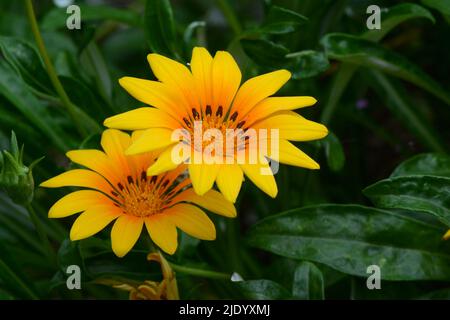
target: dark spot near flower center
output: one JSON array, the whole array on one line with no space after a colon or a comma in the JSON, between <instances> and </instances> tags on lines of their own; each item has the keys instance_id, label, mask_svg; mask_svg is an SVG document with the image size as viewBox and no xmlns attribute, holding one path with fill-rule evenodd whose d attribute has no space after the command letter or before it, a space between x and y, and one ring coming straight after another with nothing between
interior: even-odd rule
<instances>
[{"instance_id":1,"label":"dark spot near flower center","mask_svg":"<svg viewBox=\"0 0 450 320\"><path fill-rule=\"evenodd\" d=\"M141 180L146 181L147 181L147 175L145 171L142 171L141 174Z\"/></svg>"},{"instance_id":2,"label":"dark spot near flower center","mask_svg":"<svg viewBox=\"0 0 450 320\"><path fill-rule=\"evenodd\" d=\"M117 203L113 203L114 206L119 207L120 207Z\"/></svg>"},{"instance_id":3,"label":"dark spot near flower center","mask_svg":"<svg viewBox=\"0 0 450 320\"><path fill-rule=\"evenodd\" d=\"M162 183L162 188L164 188L168 185L170 181L169 180L165 180L163 184Z\"/></svg>"},{"instance_id":4,"label":"dark spot near flower center","mask_svg":"<svg viewBox=\"0 0 450 320\"><path fill-rule=\"evenodd\" d=\"M118 186L121 191L125 188L124 187L119 181Z\"/></svg>"},{"instance_id":5,"label":"dark spot near flower center","mask_svg":"<svg viewBox=\"0 0 450 320\"><path fill-rule=\"evenodd\" d=\"M235 121L237 119L238 113L236 110L231 116L230 119L231 121Z\"/></svg>"},{"instance_id":6,"label":"dark spot near flower center","mask_svg":"<svg viewBox=\"0 0 450 320\"><path fill-rule=\"evenodd\" d=\"M128 183L131 184L133 183L133 178L130 176L128 176L127 179Z\"/></svg>"},{"instance_id":7,"label":"dark spot near flower center","mask_svg":"<svg viewBox=\"0 0 450 320\"><path fill-rule=\"evenodd\" d=\"M242 121L237 124L237 128L240 128L244 126L245 122L246 121Z\"/></svg>"},{"instance_id":8,"label":"dark spot near flower center","mask_svg":"<svg viewBox=\"0 0 450 320\"><path fill-rule=\"evenodd\" d=\"M150 183L151 181L151 183L155 183L157 179L157 176L152 176Z\"/></svg>"},{"instance_id":9,"label":"dark spot near flower center","mask_svg":"<svg viewBox=\"0 0 450 320\"><path fill-rule=\"evenodd\" d=\"M192 113L194 117L195 121L196 120L200 118L200 116L198 112L195 108L192 108Z\"/></svg>"},{"instance_id":10,"label":"dark spot near flower center","mask_svg":"<svg viewBox=\"0 0 450 320\"><path fill-rule=\"evenodd\" d=\"M188 128L191 128L191 123L190 122L187 118L183 118L184 123L186 124Z\"/></svg>"},{"instance_id":11,"label":"dark spot near flower center","mask_svg":"<svg viewBox=\"0 0 450 320\"><path fill-rule=\"evenodd\" d=\"M216 112L216 116L218 117L222 117L223 113L223 107L221 106L219 106Z\"/></svg>"},{"instance_id":12,"label":"dark spot near flower center","mask_svg":"<svg viewBox=\"0 0 450 320\"><path fill-rule=\"evenodd\" d=\"M120 195L119 194L113 190L110 191L112 195L116 197Z\"/></svg>"},{"instance_id":13,"label":"dark spot near flower center","mask_svg":"<svg viewBox=\"0 0 450 320\"><path fill-rule=\"evenodd\" d=\"M206 110L205 112L207 116L211 116L212 112L211 106L209 105L206 106Z\"/></svg>"}]
</instances>

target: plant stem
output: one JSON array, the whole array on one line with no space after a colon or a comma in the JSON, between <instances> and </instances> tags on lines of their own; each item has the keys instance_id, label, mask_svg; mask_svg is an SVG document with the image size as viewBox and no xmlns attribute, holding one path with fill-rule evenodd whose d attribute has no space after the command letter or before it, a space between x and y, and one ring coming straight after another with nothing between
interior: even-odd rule
<instances>
[{"instance_id":1,"label":"plant stem","mask_svg":"<svg viewBox=\"0 0 450 320\"><path fill-rule=\"evenodd\" d=\"M242 31L242 28L239 21L232 8L228 2L228 0L217 0L217 3L219 7L226 19L229 25L233 31L236 35L240 35Z\"/></svg>"},{"instance_id":2,"label":"plant stem","mask_svg":"<svg viewBox=\"0 0 450 320\"><path fill-rule=\"evenodd\" d=\"M31 219L34 225L40 239L45 249L45 251L49 260L52 265L56 265L56 258L55 253L51 245L41 221L39 219L36 213L31 204L25 206L29 213Z\"/></svg>"},{"instance_id":3,"label":"plant stem","mask_svg":"<svg viewBox=\"0 0 450 320\"><path fill-rule=\"evenodd\" d=\"M62 103L69 115L72 119L78 131L82 137L85 137L87 134L77 117L77 112L75 107L71 102L60 81L57 75L53 65L50 59L43 41L35 15L32 0L25 0L27 15L38 49L43 59L48 74L54 87L60 98Z\"/></svg>"},{"instance_id":4,"label":"plant stem","mask_svg":"<svg viewBox=\"0 0 450 320\"><path fill-rule=\"evenodd\" d=\"M170 266L172 267L174 271L191 275L201 277L224 280L229 280L231 279L231 275L230 275L223 273L207 270L198 269L189 267L182 266L169 262Z\"/></svg>"}]
</instances>

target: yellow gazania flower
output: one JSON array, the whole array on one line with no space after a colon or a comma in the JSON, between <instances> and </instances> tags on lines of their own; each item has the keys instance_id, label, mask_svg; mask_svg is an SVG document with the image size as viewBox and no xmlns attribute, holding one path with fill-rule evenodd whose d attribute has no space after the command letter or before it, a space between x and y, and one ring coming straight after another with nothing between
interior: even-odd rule
<instances>
[{"instance_id":1,"label":"yellow gazania flower","mask_svg":"<svg viewBox=\"0 0 450 320\"><path fill-rule=\"evenodd\" d=\"M192 189L190 179L183 174L183 165L173 171L156 176L147 176L146 169L155 162L155 153L147 153L131 156L125 155L125 151L140 134L136 132L131 138L128 134L112 129L103 131L101 142L104 152L97 150L77 150L68 152L67 157L73 162L83 166L88 169L74 169L61 174L42 183L41 186L50 188L71 186L90 189L75 191L65 196L54 204L49 211L49 218L60 218L83 212L75 221L70 232L70 240L80 240L94 235L116 219L111 231L112 248L117 257L122 257L128 253L139 238L144 224L153 242L166 252L172 254L177 250L177 227L191 236L205 240L214 240L216 235L214 224L197 205L217 214L229 217L236 217L236 211L232 203L226 201L219 192L212 190L203 196L197 195Z\"/></svg>"},{"instance_id":2,"label":"yellow gazania flower","mask_svg":"<svg viewBox=\"0 0 450 320\"><path fill-rule=\"evenodd\" d=\"M163 56L156 54L148 54L148 60L153 73L161 81L153 81L129 77L120 78L119 82L134 98L152 107L143 107L108 118L104 123L106 127L127 130L142 130L141 138L132 144L126 154L137 154L159 149L163 150L157 161L147 171L148 175L158 174L175 168L180 164L172 159L172 152L178 144L171 139L174 129L183 128L192 133L195 121L202 121L202 129L216 128L225 134L226 129L275 129L279 129L278 162L311 169L319 169L318 164L288 141L306 141L323 138L327 135L327 127L308 120L291 110L312 105L317 101L312 97L304 96L282 97L272 97L289 79L292 74L284 69L261 75L250 79L241 85L241 71L233 58L228 52L218 51L213 58L205 48L194 48L189 70L186 66ZM244 174L266 193L273 197L277 195L277 186L273 175L262 175L260 169L270 169L267 161L240 164L236 162L219 164L196 163L190 162L188 167L194 190L201 195L210 190L215 182L222 193L228 200L235 202L241 186ZM268 150L264 156L272 157ZM197 152L192 144L193 152Z\"/></svg>"}]
</instances>

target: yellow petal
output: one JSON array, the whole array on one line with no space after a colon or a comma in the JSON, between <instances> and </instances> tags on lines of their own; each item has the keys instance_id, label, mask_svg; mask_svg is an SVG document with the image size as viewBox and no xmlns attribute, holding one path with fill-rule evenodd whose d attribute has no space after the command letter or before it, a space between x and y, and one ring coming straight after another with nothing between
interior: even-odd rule
<instances>
[{"instance_id":1,"label":"yellow petal","mask_svg":"<svg viewBox=\"0 0 450 320\"><path fill-rule=\"evenodd\" d=\"M179 166L183 161L187 159L189 155L187 154L183 157L179 159L175 159L172 153L173 153L174 149L178 145L174 145L176 146L166 148L158 157L155 163L150 166L147 171L147 175L150 176L160 175L162 173L173 170ZM181 162L177 161L181 159Z\"/></svg>"},{"instance_id":2,"label":"yellow petal","mask_svg":"<svg viewBox=\"0 0 450 320\"><path fill-rule=\"evenodd\" d=\"M164 251L169 254L174 254L177 248L177 231L175 225L166 217L162 214L156 214L158 215L151 216L145 219L145 224L151 238L154 243Z\"/></svg>"},{"instance_id":3,"label":"yellow petal","mask_svg":"<svg viewBox=\"0 0 450 320\"><path fill-rule=\"evenodd\" d=\"M236 95L230 114L237 111L240 119L244 116L258 103L269 96L270 96L277 92L289 79L291 75L289 71L285 70L280 70L261 75L247 80L240 88Z\"/></svg>"},{"instance_id":4,"label":"yellow petal","mask_svg":"<svg viewBox=\"0 0 450 320\"><path fill-rule=\"evenodd\" d=\"M180 113L185 111L189 107L183 99L180 99L180 95L170 87L160 82L130 77L124 77L119 80L120 85L131 95L138 100L148 105L153 106L166 113L176 118Z\"/></svg>"},{"instance_id":5,"label":"yellow petal","mask_svg":"<svg viewBox=\"0 0 450 320\"><path fill-rule=\"evenodd\" d=\"M84 211L91 207L98 206L98 205L111 203L112 205L112 200L101 193L96 191L90 190L79 190L71 193L65 196L56 202L50 209L48 215L49 218L61 218L69 216L79 212Z\"/></svg>"},{"instance_id":6,"label":"yellow petal","mask_svg":"<svg viewBox=\"0 0 450 320\"><path fill-rule=\"evenodd\" d=\"M188 166L189 171L189 175L194 189L197 194L202 195L204 194L212 188L218 172L221 165L212 164L208 164L200 163L201 164L190 163Z\"/></svg>"},{"instance_id":7,"label":"yellow petal","mask_svg":"<svg viewBox=\"0 0 450 320\"><path fill-rule=\"evenodd\" d=\"M224 115L230 107L232 101L235 96L240 84L242 76L239 67L233 57L228 52L222 51L218 51L215 55L212 65L212 84L213 112L215 112L219 106L222 106Z\"/></svg>"},{"instance_id":8,"label":"yellow petal","mask_svg":"<svg viewBox=\"0 0 450 320\"><path fill-rule=\"evenodd\" d=\"M274 150L275 154L269 153L269 157L274 160L278 162L290 165L302 167L310 169L320 169L319 164L312 159L306 154L299 149L294 145L288 141L280 138L279 142L279 146L278 150ZM267 150L271 151L270 145Z\"/></svg>"},{"instance_id":9,"label":"yellow petal","mask_svg":"<svg viewBox=\"0 0 450 320\"><path fill-rule=\"evenodd\" d=\"M184 202L190 202L197 205L202 207L214 213L227 217L236 217L237 213L235 207L231 202L226 200L222 194L214 190L210 190L202 196L195 193L193 189L187 189L181 193L171 200L171 203Z\"/></svg>"},{"instance_id":10,"label":"yellow petal","mask_svg":"<svg viewBox=\"0 0 450 320\"><path fill-rule=\"evenodd\" d=\"M228 201L235 202L239 193L242 184L243 178L243 172L239 165L235 164L223 164L220 169L217 176L216 181L218 187L220 191Z\"/></svg>"},{"instance_id":11,"label":"yellow petal","mask_svg":"<svg viewBox=\"0 0 450 320\"><path fill-rule=\"evenodd\" d=\"M126 151L126 155L130 155L153 151L166 147L172 144L176 143L176 141L172 141L172 130L163 128L152 128L144 131L142 133L138 139L136 139Z\"/></svg>"},{"instance_id":12,"label":"yellow petal","mask_svg":"<svg viewBox=\"0 0 450 320\"><path fill-rule=\"evenodd\" d=\"M294 97L269 97L263 100L256 105L251 111L248 115L246 122L247 127L255 122L255 121L260 120L276 112L289 110L293 110L314 105L317 101L315 98L307 96L296 96Z\"/></svg>"},{"instance_id":13,"label":"yellow petal","mask_svg":"<svg viewBox=\"0 0 450 320\"><path fill-rule=\"evenodd\" d=\"M278 192L276 182L274 176L270 174L261 174L270 171L270 166L266 163L259 163L257 164L241 164L241 167L247 177L260 189L273 198L275 198Z\"/></svg>"},{"instance_id":14,"label":"yellow petal","mask_svg":"<svg viewBox=\"0 0 450 320\"><path fill-rule=\"evenodd\" d=\"M204 240L214 240L216 236L215 226L206 214L202 210L197 207L188 204L180 203L168 209L161 214L167 214L167 215L175 225L186 233L194 237Z\"/></svg>"},{"instance_id":15,"label":"yellow petal","mask_svg":"<svg viewBox=\"0 0 450 320\"><path fill-rule=\"evenodd\" d=\"M124 130L135 130L146 129L154 127L159 127L170 128L174 129L180 127L180 124L173 118L166 113L158 109L154 108L146 107L136 109L122 113L118 115L108 118L103 122L106 127Z\"/></svg>"},{"instance_id":16,"label":"yellow petal","mask_svg":"<svg viewBox=\"0 0 450 320\"><path fill-rule=\"evenodd\" d=\"M114 253L119 257L123 257L130 251L137 241L141 233L143 225L143 219L126 214L119 217L114 224L111 234L112 248Z\"/></svg>"},{"instance_id":17,"label":"yellow petal","mask_svg":"<svg viewBox=\"0 0 450 320\"><path fill-rule=\"evenodd\" d=\"M298 141L309 141L324 138L328 133L327 129L324 125L306 119L294 112L290 111L283 111L269 117L256 123L252 127L255 129L279 129L279 137L282 139Z\"/></svg>"},{"instance_id":18,"label":"yellow petal","mask_svg":"<svg viewBox=\"0 0 450 320\"><path fill-rule=\"evenodd\" d=\"M147 58L154 75L162 82L174 88L181 93L188 105L192 108L198 107L200 102L195 94L196 93L193 76L188 68L182 64L178 62L158 54L149 54Z\"/></svg>"},{"instance_id":19,"label":"yellow petal","mask_svg":"<svg viewBox=\"0 0 450 320\"><path fill-rule=\"evenodd\" d=\"M450 229L444 234L443 238L444 240L448 240L450 237Z\"/></svg>"},{"instance_id":20,"label":"yellow petal","mask_svg":"<svg viewBox=\"0 0 450 320\"><path fill-rule=\"evenodd\" d=\"M109 194L112 188L108 182L101 176L97 173L93 171L82 169L75 169L63 173L46 181L41 183L40 186L49 188L68 187L68 186L75 187L83 187L90 188L102 191L105 193Z\"/></svg>"},{"instance_id":21,"label":"yellow petal","mask_svg":"<svg viewBox=\"0 0 450 320\"><path fill-rule=\"evenodd\" d=\"M66 155L72 162L79 164L100 174L115 185L118 182L119 178L115 169L111 164L111 162L108 158L104 152L97 150L89 149L91 150L75 150L67 152Z\"/></svg>"},{"instance_id":22,"label":"yellow petal","mask_svg":"<svg viewBox=\"0 0 450 320\"><path fill-rule=\"evenodd\" d=\"M94 235L103 229L112 221L122 215L121 211L117 208L113 206L101 206L101 205L89 209L82 213L75 221L71 229L70 234L70 238L72 241L84 239Z\"/></svg>"},{"instance_id":23,"label":"yellow petal","mask_svg":"<svg viewBox=\"0 0 450 320\"><path fill-rule=\"evenodd\" d=\"M192 57L190 65L194 80L196 89L201 102L201 107L204 112L206 105L212 105L212 88L211 67L213 59L209 53L205 48L195 47L193 51Z\"/></svg>"},{"instance_id":24,"label":"yellow petal","mask_svg":"<svg viewBox=\"0 0 450 320\"><path fill-rule=\"evenodd\" d=\"M125 155L125 151L129 146L131 142L131 139L129 135L125 133L115 129L108 129L103 132L101 140L101 144L103 149L112 163L113 163L115 168L125 176L132 174L132 168L130 168L128 161Z\"/></svg>"}]
</instances>

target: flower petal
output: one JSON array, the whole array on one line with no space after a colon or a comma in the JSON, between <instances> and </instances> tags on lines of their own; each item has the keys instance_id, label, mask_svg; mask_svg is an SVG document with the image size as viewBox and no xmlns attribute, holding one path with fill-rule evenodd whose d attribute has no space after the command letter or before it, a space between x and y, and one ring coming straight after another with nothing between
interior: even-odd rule
<instances>
[{"instance_id":1,"label":"flower petal","mask_svg":"<svg viewBox=\"0 0 450 320\"><path fill-rule=\"evenodd\" d=\"M239 193L243 180L243 172L239 165L235 164L225 164L221 166L216 179L216 183L219 189L224 196L228 201L235 202Z\"/></svg>"},{"instance_id":2,"label":"flower petal","mask_svg":"<svg viewBox=\"0 0 450 320\"><path fill-rule=\"evenodd\" d=\"M214 240L216 237L216 233L215 226L206 214L202 210L195 206L187 204L180 203L173 206L162 213L167 215L176 226L188 234L194 237L204 240Z\"/></svg>"},{"instance_id":3,"label":"flower petal","mask_svg":"<svg viewBox=\"0 0 450 320\"><path fill-rule=\"evenodd\" d=\"M41 183L40 186L49 188L68 187L84 187L98 190L108 194L112 188L110 184L100 175L94 171L83 169L75 169L63 173L46 181Z\"/></svg>"},{"instance_id":4,"label":"flower petal","mask_svg":"<svg viewBox=\"0 0 450 320\"><path fill-rule=\"evenodd\" d=\"M126 155L131 155L136 154L153 151L166 147L172 144L176 143L176 141L172 141L172 130L164 128L153 128L144 130L138 139L136 139L126 151Z\"/></svg>"},{"instance_id":5,"label":"flower petal","mask_svg":"<svg viewBox=\"0 0 450 320\"><path fill-rule=\"evenodd\" d=\"M88 209L79 216L75 221L71 229L70 234L70 238L72 241L84 239L94 235L103 229L112 221L118 217L122 215L122 213L120 209L113 206L100 206L93 207Z\"/></svg>"},{"instance_id":6,"label":"flower petal","mask_svg":"<svg viewBox=\"0 0 450 320\"><path fill-rule=\"evenodd\" d=\"M132 168L130 168L128 161L124 153L129 146L131 142L131 138L128 134L115 129L108 129L103 132L101 140L101 144L103 149L116 168L120 172L125 176L132 174Z\"/></svg>"},{"instance_id":7,"label":"flower petal","mask_svg":"<svg viewBox=\"0 0 450 320\"><path fill-rule=\"evenodd\" d=\"M166 113L156 108L144 107L125 112L120 114L112 117L107 118L104 122L104 124L106 127L124 130L135 130L146 129L154 127L172 128L173 129L180 127L180 125L176 120Z\"/></svg>"},{"instance_id":8,"label":"flower petal","mask_svg":"<svg viewBox=\"0 0 450 320\"><path fill-rule=\"evenodd\" d=\"M195 84L196 90L201 102L201 107L204 113L206 105L212 105L212 84L211 71L212 63L213 59L208 51L204 48L198 47L194 47L192 57L190 65Z\"/></svg>"},{"instance_id":9,"label":"flower petal","mask_svg":"<svg viewBox=\"0 0 450 320\"><path fill-rule=\"evenodd\" d=\"M119 217L114 224L111 234L112 246L113 252L119 257L123 257L130 251L137 241L141 233L143 225L143 219L141 218L125 214Z\"/></svg>"},{"instance_id":10,"label":"flower petal","mask_svg":"<svg viewBox=\"0 0 450 320\"><path fill-rule=\"evenodd\" d=\"M279 142L279 146L278 150L274 150L275 154L269 153L268 156L272 159L281 163L296 166L302 167L310 169L320 169L320 165L316 162L306 154L299 149L294 145L288 141L280 138ZM270 147L267 149L271 151Z\"/></svg>"},{"instance_id":11,"label":"flower petal","mask_svg":"<svg viewBox=\"0 0 450 320\"><path fill-rule=\"evenodd\" d=\"M297 141L309 141L323 138L328 134L328 130L324 125L308 120L296 113L291 111L283 111L269 117L256 123L252 127L255 129L279 129L279 137L282 139Z\"/></svg>"},{"instance_id":12,"label":"flower petal","mask_svg":"<svg viewBox=\"0 0 450 320\"><path fill-rule=\"evenodd\" d=\"M178 62L158 54L148 54L147 58L154 75L162 82L174 88L181 93L190 108L198 107L200 102L194 93L196 92L193 77L189 69L182 64Z\"/></svg>"},{"instance_id":13,"label":"flower petal","mask_svg":"<svg viewBox=\"0 0 450 320\"><path fill-rule=\"evenodd\" d=\"M260 189L273 198L275 198L278 192L277 185L274 176L271 174L263 174L263 172L267 173L270 169L268 163L260 163L256 164L242 164L240 165L246 176Z\"/></svg>"},{"instance_id":14,"label":"flower petal","mask_svg":"<svg viewBox=\"0 0 450 320\"><path fill-rule=\"evenodd\" d=\"M198 164L194 163L190 163L188 166L189 174L194 189L197 194L202 195L204 194L212 188L215 180L217 176L220 166L215 164L208 164L202 163Z\"/></svg>"},{"instance_id":15,"label":"flower petal","mask_svg":"<svg viewBox=\"0 0 450 320\"><path fill-rule=\"evenodd\" d=\"M178 243L177 240L177 231L175 226L172 221L163 214L156 214L158 215L151 216L145 219L145 224L151 238L154 243L164 251L169 254L174 254L177 248Z\"/></svg>"},{"instance_id":16,"label":"flower petal","mask_svg":"<svg viewBox=\"0 0 450 320\"><path fill-rule=\"evenodd\" d=\"M297 96L293 97L269 97L263 100L256 105L249 113L247 117L246 122L248 127L256 121L263 119L270 115L280 111L293 110L314 105L317 101L315 98L307 96Z\"/></svg>"},{"instance_id":17,"label":"flower petal","mask_svg":"<svg viewBox=\"0 0 450 320\"><path fill-rule=\"evenodd\" d=\"M49 218L61 218L69 216L79 212L84 211L94 206L112 204L112 200L101 193L96 191L90 190L79 190L71 193L65 196L56 202L50 209L48 215Z\"/></svg>"},{"instance_id":18,"label":"flower petal","mask_svg":"<svg viewBox=\"0 0 450 320\"><path fill-rule=\"evenodd\" d=\"M237 93L231 109L230 114L237 110L239 117L244 117L257 103L277 92L289 79L291 75L289 71L285 70L278 70L249 79L242 85Z\"/></svg>"},{"instance_id":19,"label":"flower petal","mask_svg":"<svg viewBox=\"0 0 450 320\"><path fill-rule=\"evenodd\" d=\"M239 67L233 57L228 52L222 51L218 51L215 55L212 65L212 97L213 101L212 106L212 110L214 114L219 106L223 106L223 114L225 114L229 109L238 89L239 88L242 76Z\"/></svg>"},{"instance_id":20,"label":"flower petal","mask_svg":"<svg viewBox=\"0 0 450 320\"><path fill-rule=\"evenodd\" d=\"M237 213L235 207L231 202L226 200L222 194L214 190L210 190L202 196L200 196L191 189L187 189L181 193L171 200L172 203L183 202L190 202L199 206L214 213L227 217L236 217Z\"/></svg>"},{"instance_id":21,"label":"flower petal","mask_svg":"<svg viewBox=\"0 0 450 320\"><path fill-rule=\"evenodd\" d=\"M154 163L148 168L147 173L148 176L152 176L159 175L163 173L168 171L173 170L178 167L181 163L190 156L187 154L183 156L186 158L180 158L181 162L178 161L178 159L174 159L173 155L174 149L178 146L176 145L167 148L161 153L159 155L155 163Z\"/></svg>"}]
</instances>

